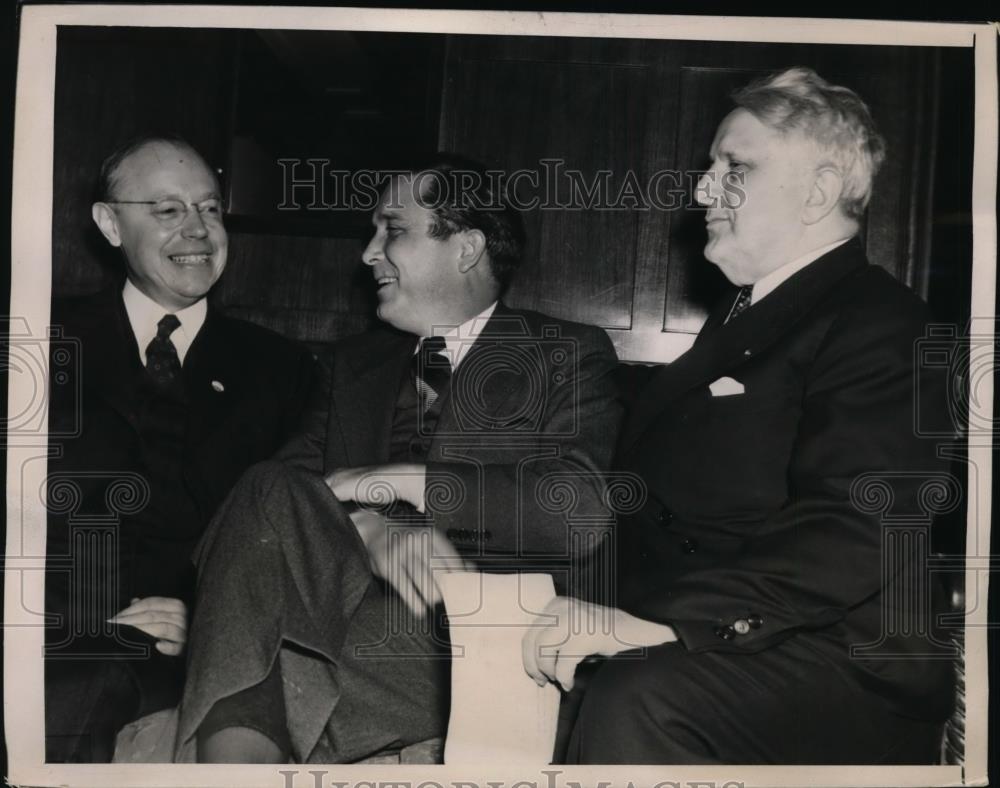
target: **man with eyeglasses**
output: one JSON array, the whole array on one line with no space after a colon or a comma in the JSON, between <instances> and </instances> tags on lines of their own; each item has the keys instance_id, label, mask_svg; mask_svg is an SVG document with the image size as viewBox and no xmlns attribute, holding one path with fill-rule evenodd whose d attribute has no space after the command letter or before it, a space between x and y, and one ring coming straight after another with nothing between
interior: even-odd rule
<instances>
[{"instance_id":1,"label":"man with eyeglasses","mask_svg":"<svg viewBox=\"0 0 1000 788\"><path fill-rule=\"evenodd\" d=\"M53 442L49 471L46 612L52 617L46 645L46 761L109 761L119 728L142 715L177 704L182 684L188 611L193 595L192 550L217 506L247 466L269 457L292 432L306 403L313 376L313 359L304 348L263 328L223 316L205 298L225 268L228 248L219 182L202 157L184 140L173 137L143 137L118 148L102 165L93 219L105 239L123 253L125 285L95 295L54 303L52 323L80 346L79 381L52 389L50 433L77 435ZM79 391L78 397L64 397L56 391Z\"/></svg>"}]
</instances>

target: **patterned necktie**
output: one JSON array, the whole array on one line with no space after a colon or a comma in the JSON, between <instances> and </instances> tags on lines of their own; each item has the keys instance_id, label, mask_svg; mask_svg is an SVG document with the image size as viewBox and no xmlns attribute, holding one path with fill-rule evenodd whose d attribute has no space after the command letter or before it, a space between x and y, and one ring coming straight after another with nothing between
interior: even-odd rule
<instances>
[{"instance_id":1,"label":"patterned necktie","mask_svg":"<svg viewBox=\"0 0 1000 788\"><path fill-rule=\"evenodd\" d=\"M173 314L166 314L157 324L157 334L149 344L146 350L146 368L154 382L161 389L171 388L179 384L181 380L181 366L176 349L170 338L171 333L180 326L180 320Z\"/></svg>"},{"instance_id":2,"label":"patterned necktie","mask_svg":"<svg viewBox=\"0 0 1000 788\"><path fill-rule=\"evenodd\" d=\"M451 364L444 352L446 344L442 336L434 336L423 339L418 353L414 357L414 375L422 414L426 413L434 404L447 387L452 373Z\"/></svg>"},{"instance_id":3,"label":"patterned necktie","mask_svg":"<svg viewBox=\"0 0 1000 788\"><path fill-rule=\"evenodd\" d=\"M726 319L727 323L743 312L751 306L753 287L751 284L740 288L729 314Z\"/></svg>"}]
</instances>

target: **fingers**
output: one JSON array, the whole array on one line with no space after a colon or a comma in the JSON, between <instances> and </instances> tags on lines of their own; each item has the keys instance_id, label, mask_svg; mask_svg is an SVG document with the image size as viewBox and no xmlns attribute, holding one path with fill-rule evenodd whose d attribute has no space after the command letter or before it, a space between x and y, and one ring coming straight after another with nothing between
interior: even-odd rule
<instances>
[{"instance_id":1,"label":"fingers","mask_svg":"<svg viewBox=\"0 0 1000 788\"><path fill-rule=\"evenodd\" d=\"M120 613L108 620L113 623L130 625L139 628L156 624L170 625L182 631L186 631L187 622L186 615L170 611L152 610L132 613Z\"/></svg>"},{"instance_id":2,"label":"fingers","mask_svg":"<svg viewBox=\"0 0 1000 788\"><path fill-rule=\"evenodd\" d=\"M187 613L185 604L181 600L165 597L148 597L143 599L133 598L132 604L108 620L113 623L131 626L157 639L155 646L162 653L175 656L182 653L186 642L187 622Z\"/></svg>"},{"instance_id":3,"label":"fingers","mask_svg":"<svg viewBox=\"0 0 1000 788\"><path fill-rule=\"evenodd\" d=\"M436 572L469 571L475 568L473 564L462 557L458 552L450 540L439 531L431 529L430 553L432 570Z\"/></svg>"},{"instance_id":4,"label":"fingers","mask_svg":"<svg viewBox=\"0 0 1000 788\"><path fill-rule=\"evenodd\" d=\"M122 616L156 611L173 614L178 614L186 617L186 606L183 601L175 598L154 596L143 598L133 598L130 605L117 613L115 618Z\"/></svg>"},{"instance_id":5,"label":"fingers","mask_svg":"<svg viewBox=\"0 0 1000 788\"><path fill-rule=\"evenodd\" d=\"M164 639L179 643L186 643L186 627L184 621L166 620L144 614L140 616L111 619L114 623L131 626L157 639Z\"/></svg>"},{"instance_id":6,"label":"fingers","mask_svg":"<svg viewBox=\"0 0 1000 788\"><path fill-rule=\"evenodd\" d=\"M535 620L522 639L522 659L526 672L540 687L555 677L555 664L559 651L559 643L566 640L562 633L566 626L567 605L564 597L558 597L548 604L543 612Z\"/></svg>"},{"instance_id":7,"label":"fingers","mask_svg":"<svg viewBox=\"0 0 1000 788\"><path fill-rule=\"evenodd\" d=\"M399 571L405 578L411 594L409 604L416 614L421 617L440 600L440 595L433 580L427 546L428 540L422 533L406 534L399 542Z\"/></svg>"},{"instance_id":8,"label":"fingers","mask_svg":"<svg viewBox=\"0 0 1000 788\"><path fill-rule=\"evenodd\" d=\"M540 670L537 663L538 637L542 623L542 617L539 617L531 628L526 631L522 639L522 659L524 668L529 677L540 686L544 686L548 680L547 676Z\"/></svg>"},{"instance_id":9,"label":"fingers","mask_svg":"<svg viewBox=\"0 0 1000 788\"><path fill-rule=\"evenodd\" d=\"M585 618L595 610L597 606L587 605L569 597L556 597L537 618L522 640L522 658L525 671L540 686L551 680L568 692L573 688L576 670L582 660L600 648L600 635L595 635L592 627L581 626L580 619Z\"/></svg>"},{"instance_id":10,"label":"fingers","mask_svg":"<svg viewBox=\"0 0 1000 788\"><path fill-rule=\"evenodd\" d=\"M387 581L415 614L422 617L431 608L441 602L442 597L436 581L436 573L468 570L471 566L459 554L447 538L432 527L410 527L383 529L368 545L373 572Z\"/></svg>"},{"instance_id":11,"label":"fingers","mask_svg":"<svg viewBox=\"0 0 1000 788\"><path fill-rule=\"evenodd\" d=\"M382 534L370 547L373 572L391 585L409 609L421 619L426 613L427 608L436 602L437 589L429 579L429 568L425 561L420 529L405 530L397 529Z\"/></svg>"},{"instance_id":12,"label":"fingers","mask_svg":"<svg viewBox=\"0 0 1000 788\"><path fill-rule=\"evenodd\" d=\"M159 640L153 646L160 652L168 656L178 656L182 654L184 650L184 643L176 643L165 640Z\"/></svg>"},{"instance_id":13,"label":"fingers","mask_svg":"<svg viewBox=\"0 0 1000 788\"><path fill-rule=\"evenodd\" d=\"M555 647L557 650L554 663L554 671L553 678L560 685L564 691L568 692L573 688L575 672L577 667L583 658L582 655L571 653L569 649Z\"/></svg>"}]
</instances>

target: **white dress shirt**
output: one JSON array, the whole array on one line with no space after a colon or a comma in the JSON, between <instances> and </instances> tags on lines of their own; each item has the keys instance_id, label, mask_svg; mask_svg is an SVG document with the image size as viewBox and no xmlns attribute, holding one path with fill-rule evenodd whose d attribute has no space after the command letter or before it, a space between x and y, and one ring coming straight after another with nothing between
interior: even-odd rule
<instances>
[{"instance_id":1,"label":"white dress shirt","mask_svg":"<svg viewBox=\"0 0 1000 788\"><path fill-rule=\"evenodd\" d=\"M803 268L844 243L850 239L842 239L817 249L809 252L784 265L773 271L754 284L751 297L751 305L755 304L775 289L786 280Z\"/></svg>"},{"instance_id":2,"label":"white dress shirt","mask_svg":"<svg viewBox=\"0 0 1000 788\"><path fill-rule=\"evenodd\" d=\"M151 299L127 280L123 290L123 300L130 324L137 342L141 361L146 366L146 349L157 333L159 321L167 314L171 312ZM183 365L186 354L205 321L207 313L207 301L203 297L193 305L173 313L181 323L170 335L170 339L177 351L179 361Z\"/></svg>"},{"instance_id":3,"label":"white dress shirt","mask_svg":"<svg viewBox=\"0 0 1000 788\"><path fill-rule=\"evenodd\" d=\"M480 313L459 326L446 329L442 326L434 326L435 336L441 336L445 341L445 352L449 359L453 372L456 370L483 329L492 315L497 305L496 300ZM419 351L425 337L421 337L415 353Z\"/></svg>"}]
</instances>

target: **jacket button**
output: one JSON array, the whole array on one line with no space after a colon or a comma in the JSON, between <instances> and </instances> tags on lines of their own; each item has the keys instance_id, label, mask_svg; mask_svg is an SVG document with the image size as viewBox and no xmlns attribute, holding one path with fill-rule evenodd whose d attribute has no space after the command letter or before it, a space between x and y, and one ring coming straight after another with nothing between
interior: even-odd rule
<instances>
[{"instance_id":1,"label":"jacket button","mask_svg":"<svg viewBox=\"0 0 1000 788\"><path fill-rule=\"evenodd\" d=\"M763 623L763 618L759 614L753 613L746 618L748 624L751 629L757 629L761 627Z\"/></svg>"},{"instance_id":2,"label":"jacket button","mask_svg":"<svg viewBox=\"0 0 1000 788\"><path fill-rule=\"evenodd\" d=\"M659 522L664 525L667 525L671 523L673 518L673 513L668 509L664 508L658 513L657 518Z\"/></svg>"},{"instance_id":3,"label":"jacket button","mask_svg":"<svg viewBox=\"0 0 1000 788\"><path fill-rule=\"evenodd\" d=\"M681 544L681 548L684 553L688 554L692 554L696 552L698 548L698 544L697 540L693 539L684 539Z\"/></svg>"},{"instance_id":4,"label":"jacket button","mask_svg":"<svg viewBox=\"0 0 1000 788\"><path fill-rule=\"evenodd\" d=\"M747 619L737 619L733 624L734 631L739 635L746 635L751 631L751 627Z\"/></svg>"},{"instance_id":5,"label":"jacket button","mask_svg":"<svg viewBox=\"0 0 1000 788\"><path fill-rule=\"evenodd\" d=\"M735 631L733 627L727 625L725 626L717 627L715 630L715 634L722 639L728 641L733 639L735 635Z\"/></svg>"}]
</instances>

